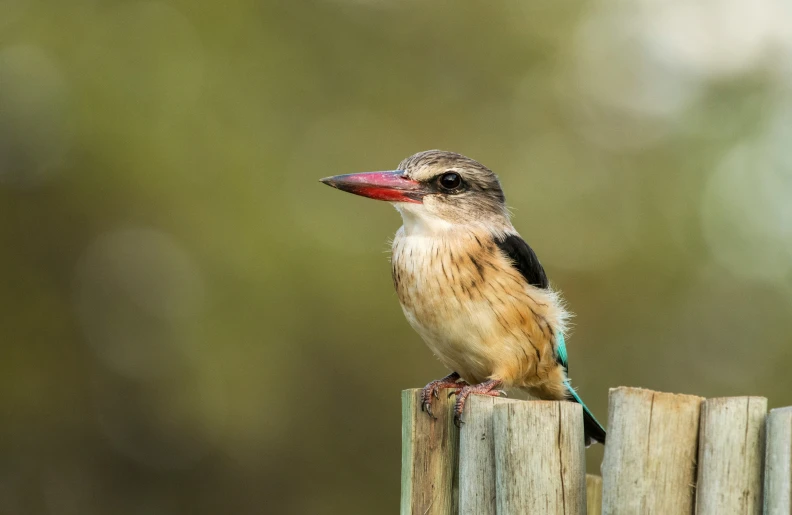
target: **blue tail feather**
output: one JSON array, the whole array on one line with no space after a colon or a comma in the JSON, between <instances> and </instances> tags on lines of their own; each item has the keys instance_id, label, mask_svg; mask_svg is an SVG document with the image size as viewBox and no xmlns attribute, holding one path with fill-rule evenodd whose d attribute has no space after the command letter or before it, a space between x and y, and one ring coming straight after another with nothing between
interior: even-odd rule
<instances>
[{"instance_id":1,"label":"blue tail feather","mask_svg":"<svg viewBox=\"0 0 792 515\"><path fill-rule=\"evenodd\" d=\"M564 382L571 399L581 405L583 409L584 421L584 432L586 437L587 443L594 441L604 444L606 437L606 432L604 428L596 419L577 393L571 386L568 378ZM556 354L558 363L564 367L565 373L568 372L568 357L563 333L559 332L557 338Z\"/></svg>"},{"instance_id":2,"label":"blue tail feather","mask_svg":"<svg viewBox=\"0 0 792 515\"><path fill-rule=\"evenodd\" d=\"M584 431L587 441L595 441L604 444L606 439L606 432L604 428L596 419L577 393L571 386L569 380L565 380L565 385L572 399L583 407Z\"/></svg>"}]
</instances>

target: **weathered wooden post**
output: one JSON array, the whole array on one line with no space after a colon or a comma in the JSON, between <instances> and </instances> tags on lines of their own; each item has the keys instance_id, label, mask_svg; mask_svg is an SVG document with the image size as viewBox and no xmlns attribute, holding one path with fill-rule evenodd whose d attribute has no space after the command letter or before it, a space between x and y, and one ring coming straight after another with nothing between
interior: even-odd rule
<instances>
[{"instance_id":1,"label":"weathered wooden post","mask_svg":"<svg viewBox=\"0 0 792 515\"><path fill-rule=\"evenodd\" d=\"M788 407L771 410L767 418L764 489L764 515L789 515L792 511L792 407Z\"/></svg>"},{"instance_id":2,"label":"weathered wooden post","mask_svg":"<svg viewBox=\"0 0 792 515\"><path fill-rule=\"evenodd\" d=\"M602 511L602 478L596 475L588 474L586 476L586 501L587 515L601 515Z\"/></svg>"},{"instance_id":3,"label":"weathered wooden post","mask_svg":"<svg viewBox=\"0 0 792 515\"><path fill-rule=\"evenodd\" d=\"M473 395L468 398L463 419L465 423L460 433L459 454L459 515L496 515L496 487L495 446L493 430L493 411L496 404L520 401L484 396Z\"/></svg>"},{"instance_id":4,"label":"weathered wooden post","mask_svg":"<svg viewBox=\"0 0 792 515\"><path fill-rule=\"evenodd\" d=\"M708 398L702 405L696 502L696 513L700 515L718 515L736 513L748 515L762 513L762 482L765 424L768 399L761 397Z\"/></svg>"},{"instance_id":5,"label":"weathered wooden post","mask_svg":"<svg viewBox=\"0 0 792 515\"><path fill-rule=\"evenodd\" d=\"M608 439L602 468L603 478L603 515L626 514L671 514L692 513L694 506L694 486L696 475L696 463L701 397L657 392L638 388L621 387L610 390L609 397Z\"/></svg>"},{"instance_id":6,"label":"weathered wooden post","mask_svg":"<svg viewBox=\"0 0 792 515\"><path fill-rule=\"evenodd\" d=\"M579 405L569 402L533 401L495 404L493 423L495 442L496 500L498 515L527 514L552 515L556 514L585 515L586 510L585 455L582 410Z\"/></svg>"},{"instance_id":7,"label":"weathered wooden post","mask_svg":"<svg viewBox=\"0 0 792 515\"><path fill-rule=\"evenodd\" d=\"M448 399L447 390L440 390L438 399L433 400L433 412L437 419L432 418L420 409L420 389L411 389L402 391L402 463L401 486L401 515L457 515L457 466L458 430L454 425L451 413L454 398Z\"/></svg>"},{"instance_id":8,"label":"weathered wooden post","mask_svg":"<svg viewBox=\"0 0 792 515\"><path fill-rule=\"evenodd\" d=\"M767 401L763 396L708 399L623 387L610 390L609 431L601 477L585 474L585 455L581 406L570 402L520 401L473 395L468 400L461 434L453 424L453 401L445 391L432 403L437 420L420 411L420 389L403 391L401 515L503 515L531 513L575 515L695 513L701 515L733 513L783 515L792 514L792 407L777 409L767 415Z\"/></svg>"}]
</instances>

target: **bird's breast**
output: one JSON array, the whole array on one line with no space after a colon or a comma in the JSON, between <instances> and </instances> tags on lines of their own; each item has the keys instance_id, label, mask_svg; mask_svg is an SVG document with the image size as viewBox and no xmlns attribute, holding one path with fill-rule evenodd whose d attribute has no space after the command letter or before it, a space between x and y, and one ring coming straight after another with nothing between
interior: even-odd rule
<instances>
[{"instance_id":1,"label":"bird's breast","mask_svg":"<svg viewBox=\"0 0 792 515\"><path fill-rule=\"evenodd\" d=\"M408 236L400 229L393 243L392 269L394 284L405 315L409 322L443 363L469 381L479 382L495 375L511 384L523 382L536 373L539 362L546 358L553 360L554 330L561 320L557 318L555 297L530 286L499 250L490 235L469 233L438 236Z\"/></svg>"}]
</instances>

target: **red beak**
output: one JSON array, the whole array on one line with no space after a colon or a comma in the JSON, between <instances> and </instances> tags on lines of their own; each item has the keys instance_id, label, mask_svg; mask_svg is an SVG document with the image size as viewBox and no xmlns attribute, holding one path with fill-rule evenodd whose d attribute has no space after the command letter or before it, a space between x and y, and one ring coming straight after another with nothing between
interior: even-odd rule
<instances>
[{"instance_id":1,"label":"red beak","mask_svg":"<svg viewBox=\"0 0 792 515\"><path fill-rule=\"evenodd\" d=\"M373 199L394 202L401 202L422 203L422 197L429 193L428 189L420 182L407 178L401 170L396 171L360 173L341 175L321 179L321 182L337 189Z\"/></svg>"}]
</instances>

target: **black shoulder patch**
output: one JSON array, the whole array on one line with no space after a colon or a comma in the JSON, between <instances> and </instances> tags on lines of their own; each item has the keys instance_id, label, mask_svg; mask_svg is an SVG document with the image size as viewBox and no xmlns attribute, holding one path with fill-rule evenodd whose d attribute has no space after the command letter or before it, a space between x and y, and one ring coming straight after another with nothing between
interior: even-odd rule
<instances>
[{"instance_id":1,"label":"black shoulder patch","mask_svg":"<svg viewBox=\"0 0 792 515\"><path fill-rule=\"evenodd\" d=\"M509 234L502 238L496 238L495 243L513 262L514 267L517 269L530 285L543 289L549 288L549 282L545 272L535 253L525 241L519 236L515 234Z\"/></svg>"}]
</instances>

